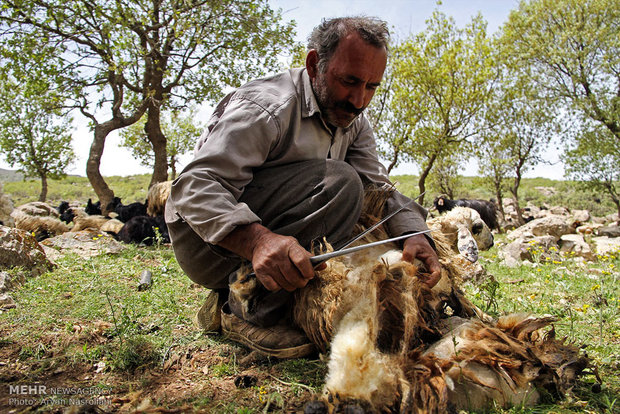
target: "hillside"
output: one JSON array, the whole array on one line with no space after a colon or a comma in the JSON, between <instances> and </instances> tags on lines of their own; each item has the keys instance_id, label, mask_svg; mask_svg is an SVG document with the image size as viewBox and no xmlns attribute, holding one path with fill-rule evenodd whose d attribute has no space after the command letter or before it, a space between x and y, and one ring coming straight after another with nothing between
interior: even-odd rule
<instances>
[{"instance_id":1,"label":"hillside","mask_svg":"<svg viewBox=\"0 0 620 414\"><path fill-rule=\"evenodd\" d=\"M23 174L14 170L9 170L0 168L0 182L10 182L19 181L23 180Z\"/></svg>"}]
</instances>

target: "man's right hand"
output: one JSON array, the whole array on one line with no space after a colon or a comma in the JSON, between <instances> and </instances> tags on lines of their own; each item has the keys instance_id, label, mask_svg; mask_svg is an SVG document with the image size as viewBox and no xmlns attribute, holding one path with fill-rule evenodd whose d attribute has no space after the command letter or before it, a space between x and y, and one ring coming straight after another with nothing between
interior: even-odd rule
<instances>
[{"instance_id":1,"label":"man's right hand","mask_svg":"<svg viewBox=\"0 0 620 414\"><path fill-rule=\"evenodd\" d=\"M291 291L305 286L314 276L314 269L309 259L312 255L299 244L295 238L274 233L258 223L254 223L247 225L239 226L217 244L251 261L258 280L270 291L276 291L280 289Z\"/></svg>"}]
</instances>

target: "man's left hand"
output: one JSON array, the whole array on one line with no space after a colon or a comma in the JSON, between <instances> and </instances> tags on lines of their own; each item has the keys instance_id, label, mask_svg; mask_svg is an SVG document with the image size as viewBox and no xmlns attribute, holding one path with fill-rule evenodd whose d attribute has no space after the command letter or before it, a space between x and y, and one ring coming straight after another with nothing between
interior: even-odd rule
<instances>
[{"instance_id":1,"label":"man's left hand","mask_svg":"<svg viewBox=\"0 0 620 414\"><path fill-rule=\"evenodd\" d=\"M411 263L416 258L423 262L430 275L423 281L431 288L437 284L441 277L441 266L439 262L437 254L423 234L420 234L406 239L404 243L402 259Z\"/></svg>"}]
</instances>

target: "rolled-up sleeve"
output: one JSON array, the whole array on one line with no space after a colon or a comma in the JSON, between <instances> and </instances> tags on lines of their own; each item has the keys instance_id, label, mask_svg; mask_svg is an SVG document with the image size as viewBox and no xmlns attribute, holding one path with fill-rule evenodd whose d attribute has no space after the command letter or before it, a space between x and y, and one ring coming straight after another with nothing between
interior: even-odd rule
<instances>
[{"instance_id":1,"label":"rolled-up sleeve","mask_svg":"<svg viewBox=\"0 0 620 414\"><path fill-rule=\"evenodd\" d=\"M345 160L356 169L365 185L375 185L392 187L387 171L378 159L374 134L367 120L364 118L354 140L347 150ZM426 218L428 213L423 207L414 202L385 223L387 233L394 237L413 232L427 230ZM394 190L386 204L386 215L411 202L411 199Z\"/></svg>"},{"instance_id":2,"label":"rolled-up sleeve","mask_svg":"<svg viewBox=\"0 0 620 414\"><path fill-rule=\"evenodd\" d=\"M196 149L195 157L173 183L169 200L177 216L186 222L206 242L216 244L238 226L257 222L261 219L244 203L237 202L245 187L253 179L253 169L262 165L281 135L277 119L252 101L241 98L231 100L217 123L208 132L208 144Z\"/></svg>"}]
</instances>

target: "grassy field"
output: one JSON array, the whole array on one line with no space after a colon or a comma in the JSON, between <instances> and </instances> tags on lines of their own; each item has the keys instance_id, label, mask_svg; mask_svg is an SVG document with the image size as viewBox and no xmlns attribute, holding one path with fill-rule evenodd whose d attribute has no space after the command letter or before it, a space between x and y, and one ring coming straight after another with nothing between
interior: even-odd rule
<instances>
[{"instance_id":1,"label":"grassy field","mask_svg":"<svg viewBox=\"0 0 620 414\"><path fill-rule=\"evenodd\" d=\"M121 253L85 259L72 254L59 258L54 270L29 280L11 293L18 306L0 314L0 412L62 412L67 405L89 399L104 412L133 412L139 408L145 412L162 406L171 412L248 413L299 411L312 394L320 391L327 368L321 359L286 361L260 358L218 335L205 335L191 322L207 291L192 283L180 270L168 246L139 247L127 245ZM496 246L483 254L482 263L495 280L478 285L468 284L464 286L469 298L493 316L514 312L556 315L559 319L555 326L558 335L583 347L597 369L603 384L599 385L593 370L585 375L567 399L531 408L494 409L493 413L620 413L620 252L599 257L597 261L586 263L559 255L548 260L512 268L504 267L497 258L501 237ZM84 394L60 395L15 395L8 392L9 385L36 385L77 389ZM52 183L56 199L82 200L92 196L81 179L67 183ZM135 185L147 187L149 176L121 178L113 188L130 202L144 198ZM153 275L153 287L142 292L137 289L140 273L149 269ZM36 199L38 188L30 195L21 182L21 200ZM14 197L12 183L4 183L4 191ZM488 198L473 186L469 191L474 196ZM557 186L562 183L546 182L531 186Z\"/></svg>"}]
</instances>

